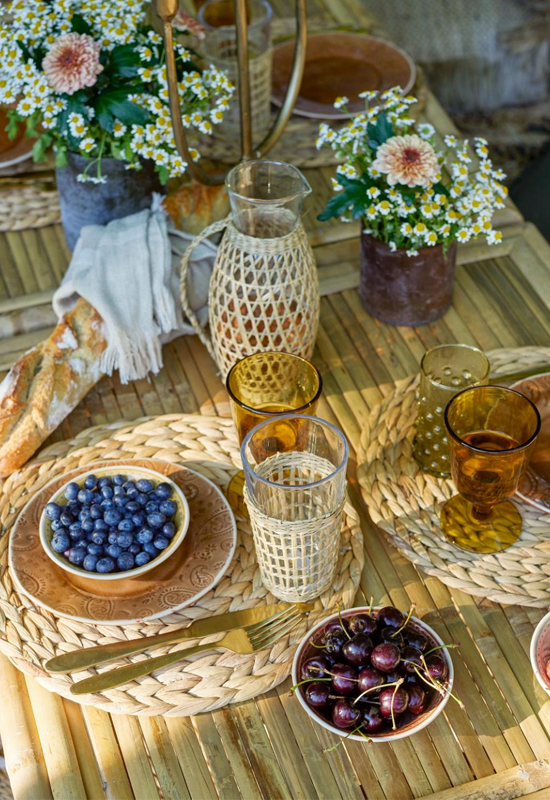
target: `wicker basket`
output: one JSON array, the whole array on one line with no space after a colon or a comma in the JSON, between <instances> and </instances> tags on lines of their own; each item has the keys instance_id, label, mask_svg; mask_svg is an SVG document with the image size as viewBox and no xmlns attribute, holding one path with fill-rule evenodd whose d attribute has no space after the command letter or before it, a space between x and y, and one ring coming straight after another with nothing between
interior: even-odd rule
<instances>
[{"instance_id":1,"label":"wicker basket","mask_svg":"<svg viewBox=\"0 0 550 800\"><path fill-rule=\"evenodd\" d=\"M217 364L223 378L235 362L257 351L284 351L310 359L313 352L318 325L320 307L318 278L315 259L305 231L300 222L290 234L273 238L257 238L240 233L229 218L208 227L191 243L182 260L181 281L181 298L184 311L202 341ZM225 233L219 247L211 279L209 293L209 318L211 338L207 335L190 306L187 294L187 275L191 256L194 249L202 240L224 229Z\"/></svg>"}]
</instances>

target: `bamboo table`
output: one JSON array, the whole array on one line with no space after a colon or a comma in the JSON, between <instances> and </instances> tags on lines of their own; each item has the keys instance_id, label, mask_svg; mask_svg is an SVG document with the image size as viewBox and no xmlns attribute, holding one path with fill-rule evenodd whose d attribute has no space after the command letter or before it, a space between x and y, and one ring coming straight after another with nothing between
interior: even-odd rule
<instances>
[{"instance_id":1,"label":"bamboo table","mask_svg":"<svg viewBox=\"0 0 550 800\"><path fill-rule=\"evenodd\" d=\"M357 602L373 596L376 603L416 604L417 613L444 630L446 639L461 645L452 653L456 671L456 692L466 705L464 711L451 701L433 724L406 741L368 746L350 741L329 752L324 752L336 739L312 723L289 692L290 681L250 702L189 718L111 716L92 707L82 707L49 693L0 656L1 711L0 730L14 795L19 800L99 800L104 797L116 800L185 800L280 798L378 800L497 798L550 798L550 701L534 681L528 655L530 637L543 612L479 601L415 570L370 522L353 483L354 463L351 459L352 497L361 515L367 558ZM503 244L492 249L474 243L461 248L453 307L438 323L416 329L394 328L378 323L363 310L357 294L358 241L355 227L314 221L329 192L330 168L308 173L314 191L305 219L316 250L323 294L321 324L315 357L326 387L319 414L340 426L356 447L365 415L391 390L395 381L416 371L424 350L438 343L461 341L487 349L535 344L550 345L550 246L510 205L499 219L505 232ZM103 379L55 433L54 440L68 438L90 425L165 413L229 414L228 399L211 360L196 337L183 337L164 347L164 368L159 375L123 387L116 376ZM0 236L0 360L4 369L24 350L48 334L47 303L66 266L67 258L59 225ZM319 0L311 3L316 14L360 26L361 0ZM424 113L442 134L453 126L430 95ZM22 325L33 310L33 330Z\"/></svg>"}]
</instances>

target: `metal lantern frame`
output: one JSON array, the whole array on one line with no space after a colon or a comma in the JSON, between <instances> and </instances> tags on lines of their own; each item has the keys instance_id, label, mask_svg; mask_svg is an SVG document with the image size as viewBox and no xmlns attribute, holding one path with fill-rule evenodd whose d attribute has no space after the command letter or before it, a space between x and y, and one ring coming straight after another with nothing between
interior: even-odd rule
<instances>
[{"instance_id":1,"label":"metal lantern frame","mask_svg":"<svg viewBox=\"0 0 550 800\"><path fill-rule=\"evenodd\" d=\"M306 0L296 0L296 40L291 74L284 101L270 130L258 147L253 147L250 90L246 0L234 0L238 66L239 76L238 80L241 126L241 160L263 157L271 149L281 136L290 117L298 95L303 75L305 60L307 39ZM227 172L209 173L192 160L181 116L177 83L176 62L173 44L173 33L172 22L178 10L178 0L156 0L156 11L162 22L166 59L170 109L173 130L177 149L181 157L186 161L191 177L201 183L208 185L218 185L224 182Z\"/></svg>"}]
</instances>

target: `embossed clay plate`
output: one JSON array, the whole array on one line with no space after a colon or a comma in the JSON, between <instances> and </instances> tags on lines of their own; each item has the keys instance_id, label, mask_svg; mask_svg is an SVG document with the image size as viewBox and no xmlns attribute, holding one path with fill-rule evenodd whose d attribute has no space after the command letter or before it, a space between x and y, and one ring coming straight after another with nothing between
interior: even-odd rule
<instances>
[{"instance_id":1,"label":"embossed clay plate","mask_svg":"<svg viewBox=\"0 0 550 800\"><path fill-rule=\"evenodd\" d=\"M190 513L190 524L187 534L180 547L171 558L146 574L120 583L116 596L102 594L96 593L94 581L87 590L75 586L69 581L70 575L51 561L43 549L39 537L39 521L44 507L53 493L64 484L94 467L111 466L113 462L104 461L72 471L52 481L32 498L22 511L11 533L9 547L9 565L16 588L53 614L87 623L123 625L163 617L192 604L217 584L229 567L236 545L236 526L233 514L223 494L212 482L193 471L179 465L151 459L117 461L118 468L137 466L149 468L169 477L181 488L188 502Z\"/></svg>"},{"instance_id":2,"label":"embossed clay plate","mask_svg":"<svg viewBox=\"0 0 550 800\"><path fill-rule=\"evenodd\" d=\"M545 512L550 514L550 372L520 380L511 387L528 397L537 407L541 416L541 428L529 466L520 484L517 494L526 502Z\"/></svg>"}]
</instances>

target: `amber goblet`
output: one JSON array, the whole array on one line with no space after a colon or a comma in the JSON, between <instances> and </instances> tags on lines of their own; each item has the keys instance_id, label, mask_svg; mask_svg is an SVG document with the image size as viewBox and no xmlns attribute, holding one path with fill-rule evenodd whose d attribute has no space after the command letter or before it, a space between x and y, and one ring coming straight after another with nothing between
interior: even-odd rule
<instances>
[{"instance_id":1,"label":"amber goblet","mask_svg":"<svg viewBox=\"0 0 550 800\"><path fill-rule=\"evenodd\" d=\"M522 531L522 519L518 510L508 499L516 492L520 479L528 464L541 423L539 412L530 400L518 392L504 387L483 385L465 389L454 397L447 406L444 416L450 450L451 473L458 493L444 504L441 513L441 527L447 538L466 550L482 553L496 552L507 548L516 541Z\"/></svg>"},{"instance_id":2,"label":"amber goblet","mask_svg":"<svg viewBox=\"0 0 550 800\"><path fill-rule=\"evenodd\" d=\"M315 415L318 402L322 392L322 378L316 367L305 359L290 353L269 351L255 353L240 360L228 371L226 386L230 399L233 418L241 445L249 431L262 421L291 412L302 415ZM241 470L232 479L228 487L227 496L234 510L247 515L243 497L244 475ZM287 452L294 450L299 432L296 425L283 420L276 428L279 445Z\"/></svg>"}]
</instances>

